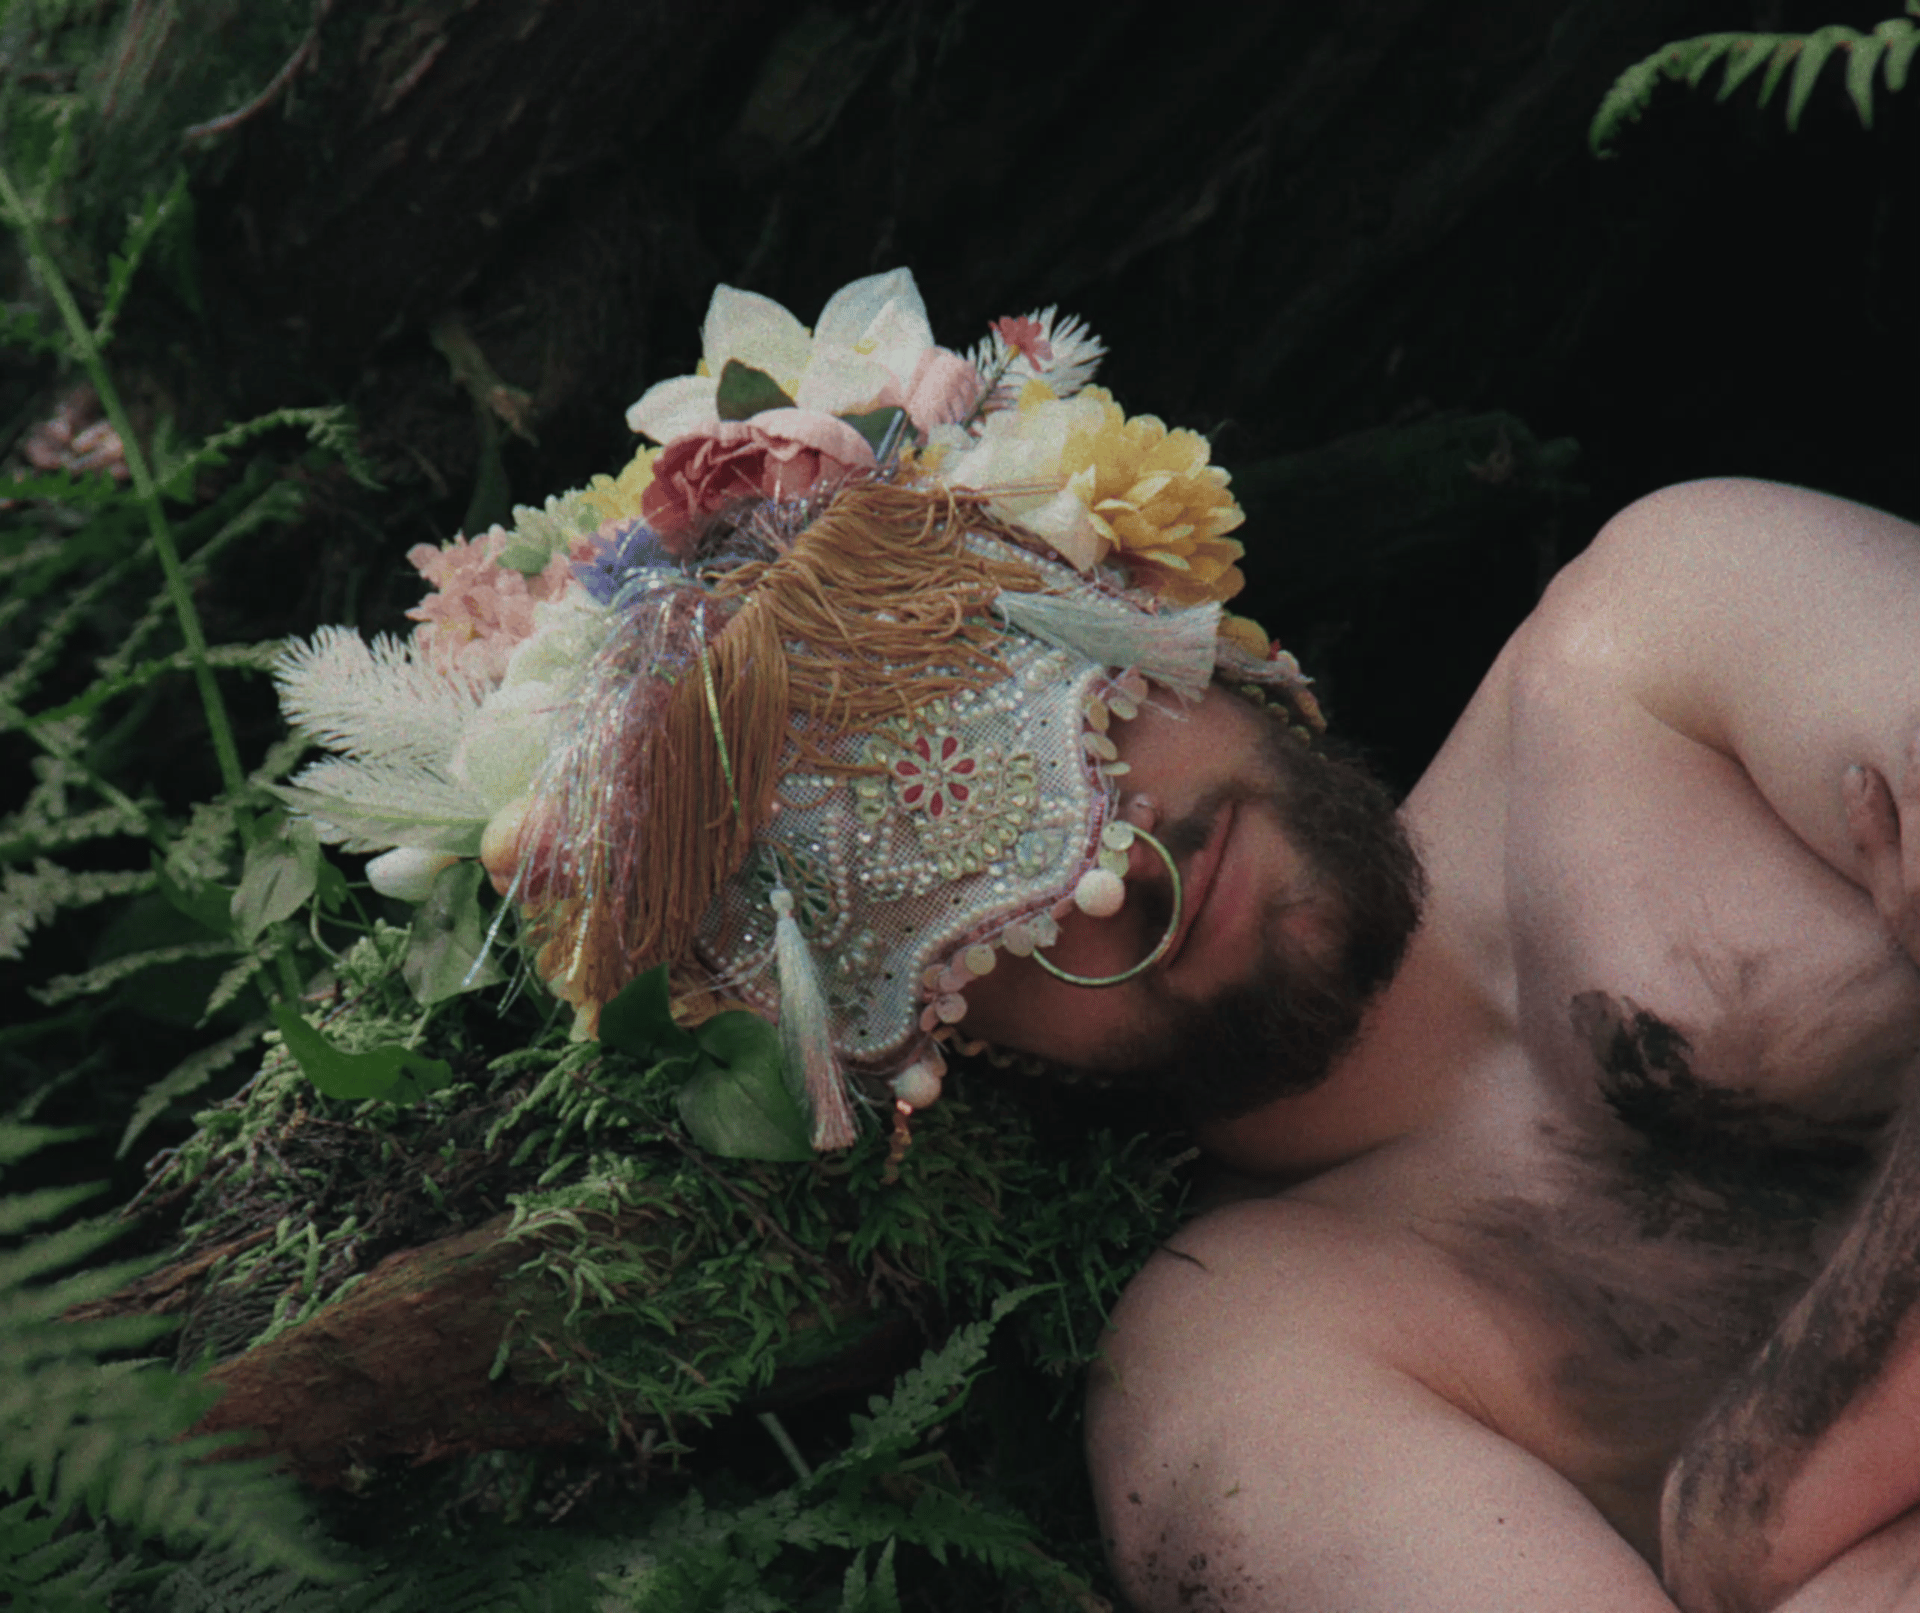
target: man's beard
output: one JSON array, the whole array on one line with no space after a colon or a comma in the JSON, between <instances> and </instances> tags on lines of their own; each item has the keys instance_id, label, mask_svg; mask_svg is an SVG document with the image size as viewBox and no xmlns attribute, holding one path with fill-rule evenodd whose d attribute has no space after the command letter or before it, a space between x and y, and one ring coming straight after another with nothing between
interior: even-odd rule
<instances>
[{"instance_id":1,"label":"man's beard","mask_svg":"<svg viewBox=\"0 0 1920 1613\"><path fill-rule=\"evenodd\" d=\"M1420 864L1386 790L1355 763L1307 748L1275 724L1265 748L1278 780L1270 799L1293 846L1304 854L1323 902L1325 945L1298 942L1284 930L1279 913L1266 915L1264 951L1253 978L1198 1005L1168 1000L1168 1034L1158 1058L1142 1072L1149 1084L1182 1103L1194 1122L1234 1118L1277 1098L1299 1095L1322 1083L1354 1040L1368 1005L1396 972L1418 923L1426 888Z\"/></svg>"}]
</instances>

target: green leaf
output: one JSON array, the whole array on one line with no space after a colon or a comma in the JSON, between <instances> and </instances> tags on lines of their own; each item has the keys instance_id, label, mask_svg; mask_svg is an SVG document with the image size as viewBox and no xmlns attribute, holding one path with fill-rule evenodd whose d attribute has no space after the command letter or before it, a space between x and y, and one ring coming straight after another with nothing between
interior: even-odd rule
<instances>
[{"instance_id":1,"label":"green leaf","mask_svg":"<svg viewBox=\"0 0 1920 1613\"><path fill-rule=\"evenodd\" d=\"M712 1065L699 1071L681 1090L677 1103L683 1124L702 1149L726 1157L793 1162L812 1158L809 1118L786 1087L779 1037L772 1027L752 1013L737 1010L715 1016L700 1027L694 1036Z\"/></svg>"},{"instance_id":2,"label":"green leaf","mask_svg":"<svg viewBox=\"0 0 1920 1613\"><path fill-rule=\"evenodd\" d=\"M1722 85L1716 99L1722 101L1729 99L1747 79L1773 59L1777 50L1788 41L1782 35L1763 35L1730 36Z\"/></svg>"},{"instance_id":3,"label":"green leaf","mask_svg":"<svg viewBox=\"0 0 1920 1613\"><path fill-rule=\"evenodd\" d=\"M1781 38L1768 57L1766 69L1759 92L1758 103L1763 109L1768 105L1782 78L1800 54L1807 41L1802 37L1786 36Z\"/></svg>"},{"instance_id":4,"label":"green leaf","mask_svg":"<svg viewBox=\"0 0 1920 1613\"><path fill-rule=\"evenodd\" d=\"M599 1020L599 1040L603 1046L644 1061L657 1061L664 1058L691 1056L697 1048L693 1038L673 1021L670 1010L667 969L664 964L636 978L602 1008Z\"/></svg>"},{"instance_id":5,"label":"green leaf","mask_svg":"<svg viewBox=\"0 0 1920 1613\"><path fill-rule=\"evenodd\" d=\"M372 1098L402 1103L415 1101L450 1084L452 1078L451 1066L394 1044L359 1054L349 1054L337 1048L290 1003L274 1003L271 1013L287 1047L316 1088L329 1097L354 1100Z\"/></svg>"},{"instance_id":6,"label":"green leaf","mask_svg":"<svg viewBox=\"0 0 1920 1613\"><path fill-rule=\"evenodd\" d=\"M895 421L904 417L905 411L896 407L885 407L863 413L841 415L837 417L860 434L878 454Z\"/></svg>"},{"instance_id":7,"label":"green leaf","mask_svg":"<svg viewBox=\"0 0 1920 1613\"><path fill-rule=\"evenodd\" d=\"M896 1537L888 1536L870 1581L865 1572L866 1550L862 1548L849 1565L843 1581L840 1613L902 1613L894 1567Z\"/></svg>"},{"instance_id":8,"label":"green leaf","mask_svg":"<svg viewBox=\"0 0 1920 1613\"><path fill-rule=\"evenodd\" d=\"M1807 36L1795 67L1788 100L1786 120L1789 131L1796 130L1805 107L1810 98L1821 70L1836 48L1859 40L1861 36L1853 29L1836 25L1822 28Z\"/></svg>"},{"instance_id":9,"label":"green leaf","mask_svg":"<svg viewBox=\"0 0 1920 1613\"><path fill-rule=\"evenodd\" d=\"M522 540L508 544L496 558L496 564L528 576L536 575L543 571L552 558L552 549L538 544Z\"/></svg>"},{"instance_id":10,"label":"green leaf","mask_svg":"<svg viewBox=\"0 0 1920 1613\"><path fill-rule=\"evenodd\" d=\"M318 868L308 846L318 847L310 824L291 819L279 835L248 845L241 880L231 899L230 910L236 936L242 946L250 944L268 925L291 917L314 894L318 881Z\"/></svg>"},{"instance_id":11,"label":"green leaf","mask_svg":"<svg viewBox=\"0 0 1920 1613\"><path fill-rule=\"evenodd\" d=\"M1903 91L1915 50L1920 46L1920 28L1904 19L1888 19L1874 31L1888 43L1884 74L1889 90L1895 93ZM1909 10L1920 5L1920 0L1911 0Z\"/></svg>"},{"instance_id":12,"label":"green leaf","mask_svg":"<svg viewBox=\"0 0 1920 1613\"><path fill-rule=\"evenodd\" d=\"M770 374L742 363L736 359L729 359L722 369L716 392L716 413L722 421L739 421L768 410L794 407L794 400L785 393Z\"/></svg>"},{"instance_id":13,"label":"green leaf","mask_svg":"<svg viewBox=\"0 0 1920 1613\"><path fill-rule=\"evenodd\" d=\"M441 870L414 916L407 952L402 964L402 975L419 1002L426 1006L496 982L503 977L499 965L489 958L475 969L485 950L486 924L478 893L486 871L476 862L461 861Z\"/></svg>"},{"instance_id":14,"label":"green leaf","mask_svg":"<svg viewBox=\"0 0 1920 1613\"><path fill-rule=\"evenodd\" d=\"M175 909L216 935L229 936L233 930L233 903L236 893L212 880L197 876L185 870L171 870L157 853L153 856L152 865L158 891Z\"/></svg>"}]
</instances>

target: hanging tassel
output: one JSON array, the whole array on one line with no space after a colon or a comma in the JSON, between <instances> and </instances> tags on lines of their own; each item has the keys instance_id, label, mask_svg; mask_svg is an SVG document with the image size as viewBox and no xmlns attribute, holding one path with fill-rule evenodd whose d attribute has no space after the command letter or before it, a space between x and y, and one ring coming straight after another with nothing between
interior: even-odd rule
<instances>
[{"instance_id":1,"label":"hanging tassel","mask_svg":"<svg viewBox=\"0 0 1920 1613\"><path fill-rule=\"evenodd\" d=\"M775 951L781 1001L779 1023L787 1080L797 1099L803 1096L813 1121L812 1144L817 1152L849 1147L858 1136L844 1078L833 1050L825 996L808 945L793 914L793 897L782 885L771 892L771 904L777 916Z\"/></svg>"},{"instance_id":2,"label":"hanging tassel","mask_svg":"<svg viewBox=\"0 0 1920 1613\"><path fill-rule=\"evenodd\" d=\"M1185 699L1198 700L1204 694L1214 670L1220 608L1216 602L1153 614L1094 593L1074 596L1000 592L994 606L1013 627L1043 641L1072 651L1098 664L1116 669L1133 668Z\"/></svg>"}]
</instances>

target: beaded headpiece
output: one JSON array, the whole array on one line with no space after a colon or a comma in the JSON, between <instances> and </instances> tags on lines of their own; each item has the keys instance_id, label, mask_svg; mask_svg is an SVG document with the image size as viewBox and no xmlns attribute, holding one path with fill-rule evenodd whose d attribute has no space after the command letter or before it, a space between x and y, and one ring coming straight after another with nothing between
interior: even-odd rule
<instances>
[{"instance_id":1,"label":"beaded headpiece","mask_svg":"<svg viewBox=\"0 0 1920 1613\"><path fill-rule=\"evenodd\" d=\"M324 630L281 661L281 696L291 719L341 754L309 766L285 793L331 840L384 854L369 867L377 887L418 898L455 859L478 855L518 911L536 969L591 1035L600 1009L641 973L666 964L683 1013L739 1002L776 1022L819 1149L853 1141L856 1099L884 1094L901 1111L933 1101L970 978L1051 944L1064 904L1125 864L1112 727L1157 693L1195 701L1216 674L1270 691L1310 730L1320 716L1294 660L1220 605L1240 589L1239 511L1203 437L1124 413L1089 381L1103 350L1080 323L1046 311L1003 321L968 357L936 346L911 274L901 269L844 287L810 331L769 299L721 286L710 305L699 374L654 385L628 413L633 429L654 439L619 475L515 514L515 526L409 555L433 586L408 642Z\"/></svg>"}]
</instances>

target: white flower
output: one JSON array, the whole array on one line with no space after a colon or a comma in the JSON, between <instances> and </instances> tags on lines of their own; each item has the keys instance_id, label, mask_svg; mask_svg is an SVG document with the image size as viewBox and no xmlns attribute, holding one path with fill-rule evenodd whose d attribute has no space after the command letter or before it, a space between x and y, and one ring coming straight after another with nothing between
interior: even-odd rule
<instances>
[{"instance_id":1,"label":"white flower","mask_svg":"<svg viewBox=\"0 0 1920 1613\"><path fill-rule=\"evenodd\" d=\"M941 462L940 477L947 485L987 492L992 512L1037 534L1080 571L1097 563L1108 546L1093 524L1084 500L1068 481L1063 465L1068 439L1074 431L1096 429L1105 417L1101 399L1085 396L1070 400L1056 400L1045 383L1029 383L1018 407L989 414L973 447Z\"/></svg>"},{"instance_id":2,"label":"white flower","mask_svg":"<svg viewBox=\"0 0 1920 1613\"><path fill-rule=\"evenodd\" d=\"M577 595L535 606L535 633L516 648L501 685L488 693L479 710L468 721L447 770L484 803L489 818L530 790L552 750L556 750L583 672L605 636L609 618L606 608Z\"/></svg>"},{"instance_id":3,"label":"white flower","mask_svg":"<svg viewBox=\"0 0 1920 1613\"><path fill-rule=\"evenodd\" d=\"M460 860L456 855L403 846L374 857L366 865L367 876L374 889L382 895L415 904L425 902L438 874Z\"/></svg>"},{"instance_id":4,"label":"white flower","mask_svg":"<svg viewBox=\"0 0 1920 1613\"><path fill-rule=\"evenodd\" d=\"M1036 379L1046 384L1060 400L1071 399L1092 380L1106 351L1103 341L1091 333L1082 319L1072 316L1060 321L1057 306L1050 306L1025 316L1039 326L1039 341L1050 350L1050 357L1036 361L1022 353L1010 355L1007 340L996 330L976 345L968 357L983 378L997 373L1004 362L1000 385L1016 397L1027 382Z\"/></svg>"},{"instance_id":5,"label":"white flower","mask_svg":"<svg viewBox=\"0 0 1920 1613\"><path fill-rule=\"evenodd\" d=\"M833 414L864 411L890 392L902 405L922 357L934 344L924 305L910 271L903 268L855 281L833 294L811 334L787 309L765 296L723 285L716 287L702 328L704 373L654 384L627 412L630 428L659 442L713 427L718 421L715 401L719 378L730 358L770 375L798 408Z\"/></svg>"}]
</instances>

